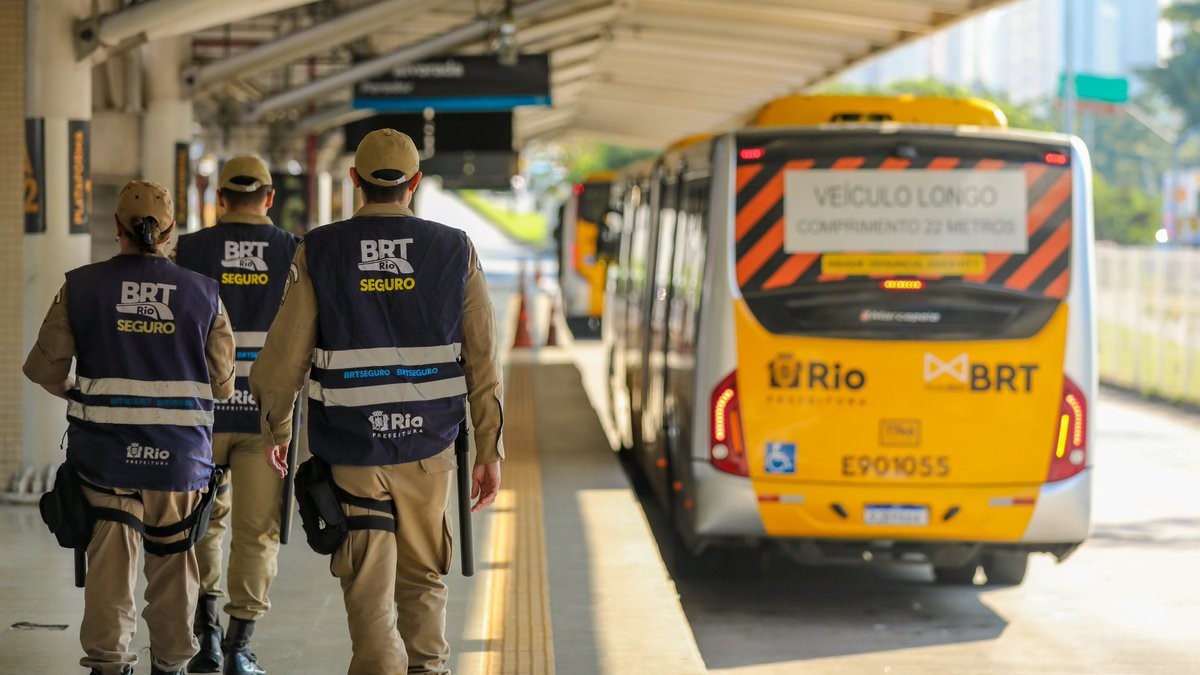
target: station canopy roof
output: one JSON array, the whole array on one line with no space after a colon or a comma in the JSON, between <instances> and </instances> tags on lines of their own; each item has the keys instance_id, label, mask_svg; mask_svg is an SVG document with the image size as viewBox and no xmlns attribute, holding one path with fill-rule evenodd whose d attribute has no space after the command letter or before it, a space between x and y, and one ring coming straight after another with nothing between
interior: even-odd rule
<instances>
[{"instance_id":1,"label":"station canopy roof","mask_svg":"<svg viewBox=\"0 0 1200 675\"><path fill-rule=\"evenodd\" d=\"M973 14L1006 4L1009 0L512 0L509 8L520 53L549 55L552 106L517 108L513 141L519 146L536 139L580 137L654 148L690 134L732 126L772 98L813 88L870 57L936 31ZM372 113L351 108L351 81L360 74L434 56L496 53L506 8L505 0L272 0L273 13L211 26L192 33L192 70L199 119L206 124L260 122L303 133L323 132Z\"/></svg>"}]
</instances>

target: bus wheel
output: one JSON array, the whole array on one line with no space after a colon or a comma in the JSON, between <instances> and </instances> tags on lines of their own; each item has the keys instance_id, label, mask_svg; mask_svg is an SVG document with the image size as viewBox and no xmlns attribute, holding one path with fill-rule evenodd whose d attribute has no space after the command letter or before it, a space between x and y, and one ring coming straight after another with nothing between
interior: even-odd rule
<instances>
[{"instance_id":1,"label":"bus wheel","mask_svg":"<svg viewBox=\"0 0 1200 675\"><path fill-rule=\"evenodd\" d=\"M974 579L980 561L976 558L964 565L943 567L937 566L933 567L935 581L940 584L947 585L973 585Z\"/></svg>"},{"instance_id":2,"label":"bus wheel","mask_svg":"<svg viewBox=\"0 0 1200 675\"><path fill-rule=\"evenodd\" d=\"M1029 553L1021 551L995 551L985 555L983 559L983 566L987 579L987 583L994 585L1018 585L1022 583L1027 570Z\"/></svg>"}]
</instances>

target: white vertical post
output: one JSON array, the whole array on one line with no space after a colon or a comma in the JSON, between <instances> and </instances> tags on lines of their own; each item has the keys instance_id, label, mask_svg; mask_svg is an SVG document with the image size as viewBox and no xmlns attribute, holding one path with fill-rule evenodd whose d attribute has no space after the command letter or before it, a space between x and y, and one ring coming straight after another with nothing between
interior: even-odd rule
<instances>
[{"instance_id":1,"label":"white vertical post","mask_svg":"<svg viewBox=\"0 0 1200 675\"><path fill-rule=\"evenodd\" d=\"M73 161L86 137L79 127L75 139L68 129L91 123L92 66L75 62L74 30L81 3L70 0L27 0L26 118L42 120L45 140L40 158L44 173L41 189L45 196L45 232L25 234L23 247L26 280L23 308L23 355L34 343L44 315L64 280L64 273L91 261L91 237L85 216L90 209L90 166ZM59 444L65 428L65 402L46 393L41 387L25 381L22 394L23 418L22 464L38 469L59 459ZM73 182L79 188L72 192Z\"/></svg>"},{"instance_id":2,"label":"white vertical post","mask_svg":"<svg viewBox=\"0 0 1200 675\"><path fill-rule=\"evenodd\" d=\"M190 60L190 36L159 40L142 47L144 54L146 106L143 118L141 151L142 177L166 186L177 203L187 203L188 194L177 189L176 178L179 169L175 150L178 143L190 145L193 137L193 104L184 91L180 81L181 71ZM176 231L181 233L189 229L188 223L178 223ZM198 226L201 220L189 214L189 222Z\"/></svg>"},{"instance_id":3,"label":"white vertical post","mask_svg":"<svg viewBox=\"0 0 1200 675\"><path fill-rule=\"evenodd\" d=\"M1180 396L1193 402L1200 402L1200 389L1192 387L1193 349L1199 345L1194 330L1197 325L1195 318L1200 309L1200 303L1195 296L1196 286L1193 278L1200 270L1197 264L1200 252L1193 249L1181 249L1182 259L1181 263L1182 273L1180 342L1182 349L1182 360L1181 367L1182 379Z\"/></svg>"},{"instance_id":4,"label":"white vertical post","mask_svg":"<svg viewBox=\"0 0 1200 675\"><path fill-rule=\"evenodd\" d=\"M321 171L317 177L317 225L324 225L332 222L332 177L330 173L326 171Z\"/></svg>"},{"instance_id":5,"label":"white vertical post","mask_svg":"<svg viewBox=\"0 0 1200 675\"><path fill-rule=\"evenodd\" d=\"M348 175L342 178L342 212L341 216L343 220L351 218L356 210L355 206L356 190L350 177Z\"/></svg>"},{"instance_id":6,"label":"white vertical post","mask_svg":"<svg viewBox=\"0 0 1200 675\"><path fill-rule=\"evenodd\" d=\"M1132 319L1129 325L1131 340L1132 384L1135 389L1141 390L1144 384L1144 378L1142 372L1145 365L1142 358L1142 340L1141 327L1145 319L1144 315L1143 298L1145 291L1142 280L1141 269L1143 254L1143 250L1135 248L1130 250L1129 262L1130 268L1130 287L1131 291L1130 304Z\"/></svg>"}]
</instances>

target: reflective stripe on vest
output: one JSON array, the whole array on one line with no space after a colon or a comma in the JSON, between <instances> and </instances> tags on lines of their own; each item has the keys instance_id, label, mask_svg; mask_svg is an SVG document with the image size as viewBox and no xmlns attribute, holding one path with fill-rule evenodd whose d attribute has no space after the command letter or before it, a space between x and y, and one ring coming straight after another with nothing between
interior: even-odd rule
<instances>
[{"instance_id":1,"label":"reflective stripe on vest","mask_svg":"<svg viewBox=\"0 0 1200 675\"><path fill-rule=\"evenodd\" d=\"M341 389L323 387L318 381L310 381L308 391L309 397L326 405L348 407L381 405L391 403L427 401L465 395L467 391L465 377L456 377L448 379L419 383L398 383Z\"/></svg>"},{"instance_id":2,"label":"reflective stripe on vest","mask_svg":"<svg viewBox=\"0 0 1200 675\"><path fill-rule=\"evenodd\" d=\"M456 362L461 355L461 342L448 345L425 347L393 347L341 350L313 349L313 366L328 370L340 370L354 368L376 368L383 364L393 364L403 367L414 367Z\"/></svg>"},{"instance_id":3,"label":"reflective stripe on vest","mask_svg":"<svg viewBox=\"0 0 1200 675\"><path fill-rule=\"evenodd\" d=\"M188 427L203 426L212 426L214 416L213 411L176 409L152 407L119 407L87 405L70 400L67 409L67 415L80 421L105 424L142 425L168 425Z\"/></svg>"},{"instance_id":4,"label":"reflective stripe on vest","mask_svg":"<svg viewBox=\"0 0 1200 675\"><path fill-rule=\"evenodd\" d=\"M78 377L77 386L82 395L90 396L170 397L181 397L196 398L212 401L211 385L205 382L185 381L147 381L119 378L98 378Z\"/></svg>"},{"instance_id":5,"label":"reflective stripe on vest","mask_svg":"<svg viewBox=\"0 0 1200 675\"><path fill-rule=\"evenodd\" d=\"M254 348L261 349L265 344L267 333L266 331L234 331L235 344L239 348Z\"/></svg>"}]
</instances>

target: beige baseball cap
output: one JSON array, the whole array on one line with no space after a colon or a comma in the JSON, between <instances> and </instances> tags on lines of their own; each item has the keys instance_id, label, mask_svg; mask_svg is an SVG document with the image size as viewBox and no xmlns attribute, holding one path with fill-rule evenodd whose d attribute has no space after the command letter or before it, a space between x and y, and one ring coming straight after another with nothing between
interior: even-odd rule
<instances>
[{"instance_id":1,"label":"beige baseball cap","mask_svg":"<svg viewBox=\"0 0 1200 675\"><path fill-rule=\"evenodd\" d=\"M126 228L132 227L135 220L150 216L154 217L160 225L160 229L164 229L174 223L175 217L173 200L168 190L160 184L147 181L131 181L124 186L118 197L116 216L121 225Z\"/></svg>"},{"instance_id":2,"label":"beige baseball cap","mask_svg":"<svg viewBox=\"0 0 1200 675\"><path fill-rule=\"evenodd\" d=\"M355 169L361 179L378 186L398 186L408 181L418 172L420 155L412 139L407 135L393 129L387 128L373 131L366 135L357 147L355 158ZM374 175L377 171L400 171L404 175L399 179L388 180Z\"/></svg>"},{"instance_id":3,"label":"beige baseball cap","mask_svg":"<svg viewBox=\"0 0 1200 675\"><path fill-rule=\"evenodd\" d=\"M221 168L218 179L218 187L223 190L229 190L237 192L253 192L264 186L272 186L272 180L271 175L264 161L254 156L238 156L230 159Z\"/></svg>"}]
</instances>

